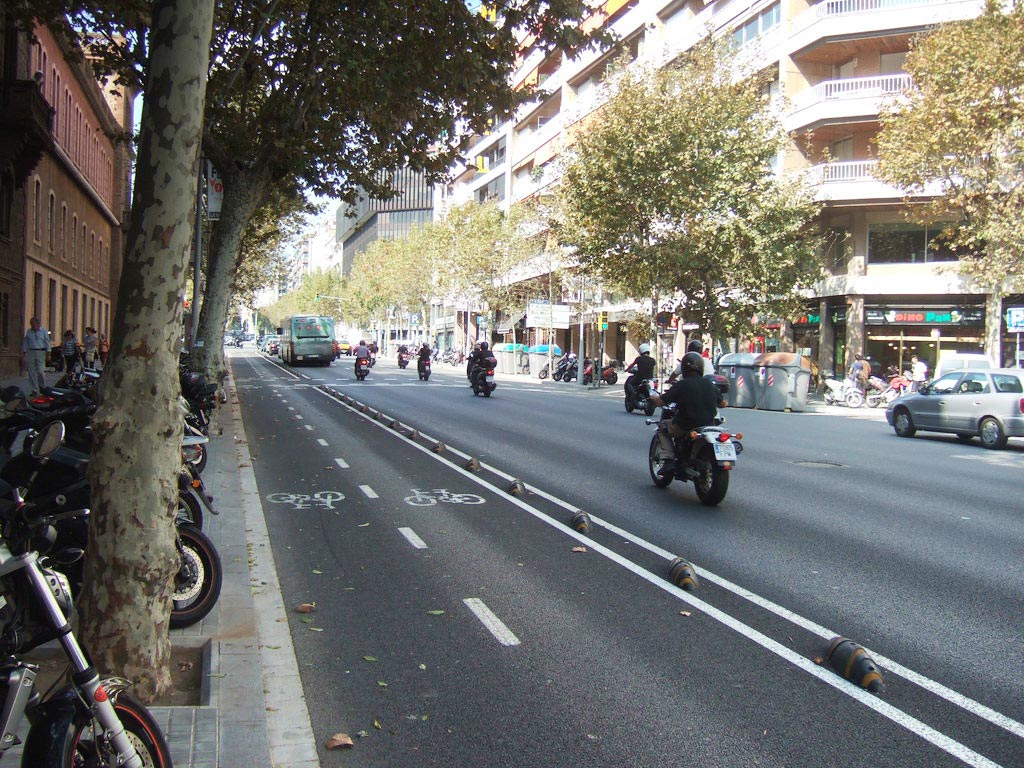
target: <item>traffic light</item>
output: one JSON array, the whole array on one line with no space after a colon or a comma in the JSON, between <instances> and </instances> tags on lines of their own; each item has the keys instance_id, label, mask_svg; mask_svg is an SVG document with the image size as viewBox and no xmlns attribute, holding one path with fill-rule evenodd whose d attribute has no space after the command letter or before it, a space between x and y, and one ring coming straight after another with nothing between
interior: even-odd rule
<instances>
[{"instance_id":1,"label":"traffic light","mask_svg":"<svg viewBox=\"0 0 1024 768\"><path fill-rule=\"evenodd\" d=\"M315 302L319 302L320 300L320 294L316 293L318 294L315 294Z\"/></svg>"},{"instance_id":2,"label":"traffic light","mask_svg":"<svg viewBox=\"0 0 1024 768\"><path fill-rule=\"evenodd\" d=\"M607 312L602 310L599 314L599 320L600 330L604 331L608 329L608 325Z\"/></svg>"}]
</instances>

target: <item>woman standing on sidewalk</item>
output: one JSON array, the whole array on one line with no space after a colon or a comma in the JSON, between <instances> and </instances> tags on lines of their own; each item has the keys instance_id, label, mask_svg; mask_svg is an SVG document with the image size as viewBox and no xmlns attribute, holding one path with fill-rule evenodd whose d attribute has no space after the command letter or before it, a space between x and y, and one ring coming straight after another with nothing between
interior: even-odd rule
<instances>
[{"instance_id":1,"label":"woman standing on sidewalk","mask_svg":"<svg viewBox=\"0 0 1024 768\"><path fill-rule=\"evenodd\" d=\"M79 345L73 330L65 330L62 346L62 354L65 364L65 375L70 376L74 369L75 364L79 361Z\"/></svg>"}]
</instances>

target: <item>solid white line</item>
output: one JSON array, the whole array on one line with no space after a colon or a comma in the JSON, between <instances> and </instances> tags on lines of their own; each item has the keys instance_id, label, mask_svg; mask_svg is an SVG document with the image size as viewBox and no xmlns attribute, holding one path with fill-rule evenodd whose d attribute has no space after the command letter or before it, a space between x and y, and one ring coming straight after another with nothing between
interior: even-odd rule
<instances>
[{"instance_id":1,"label":"solid white line","mask_svg":"<svg viewBox=\"0 0 1024 768\"><path fill-rule=\"evenodd\" d=\"M698 598L549 516L516 497L504 494L507 501L615 563L656 587L671 594L769 651L911 732L970 765L980 768L998 768L998 764L840 677ZM482 478L418 443L406 442L411 446L475 483L494 492L501 490ZM348 408L368 422L390 433L390 428L346 404L330 393L317 389L326 397ZM487 466L497 475L512 478L505 473ZM460 451L449 449L453 454L467 456ZM543 497L553 499L550 495L543 493Z\"/></svg>"},{"instance_id":2,"label":"solid white line","mask_svg":"<svg viewBox=\"0 0 1024 768\"><path fill-rule=\"evenodd\" d=\"M520 646L520 641L498 617L478 598L468 598L463 600L464 604L469 608L499 642L505 646Z\"/></svg>"},{"instance_id":3,"label":"solid white line","mask_svg":"<svg viewBox=\"0 0 1024 768\"><path fill-rule=\"evenodd\" d=\"M326 447L328 446L328 442L324 439L322 438L318 438L317 441L320 445Z\"/></svg>"},{"instance_id":4,"label":"solid white line","mask_svg":"<svg viewBox=\"0 0 1024 768\"><path fill-rule=\"evenodd\" d=\"M368 485L360 485L359 487L367 497L372 499L379 498L377 493Z\"/></svg>"},{"instance_id":5,"label":"solid white line","mask_svg":"<svg viewBox=\"0 0 1024 768\"><path fill-rule=\"evenodd\" d=\"M415 549L424 549L428 548L426 544L411 528L405 527L401 527L397 529Z\"/></svg>"},{"instance_id":6,"label":"solid white line","mask_svg":"<svg viewBox=\"0 0 1024 768\"><path fill-rule=\"evenodd\" d=\"M865 648L876 663L933 694L1019 737L1024 739L1024 724L915 671L885 656ZM829 640L841 634L816 623L760 596L712 572L691 563L700 577L824 639ZM673 560L676 555L592 514L591 522L666 560ZM526 485L528 491L574 513L578 507L537 487ZM485 463L480 463L483 469L511 481L515 477ZM449 446L447 450L468 460L469 455ZM428 442L434 439L423 435Z\"/></svg>"},{"instance_id":7,"label":"solid white line","mask_svg":"<svg viewBox=\"0 0 1024 768\"><path fill-rule=\"evenodd\" d=\"M341 458L335 458L334 461L340 468L345 469L349 468L349 464L345 460Z\"/></svg>"}]
</instances>

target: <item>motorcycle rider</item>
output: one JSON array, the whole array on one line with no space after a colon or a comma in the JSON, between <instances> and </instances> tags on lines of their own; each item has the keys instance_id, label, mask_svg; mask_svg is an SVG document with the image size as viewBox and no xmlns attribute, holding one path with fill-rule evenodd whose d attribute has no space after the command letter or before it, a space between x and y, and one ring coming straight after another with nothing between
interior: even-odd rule
<instances>
[{"instance_id":1,"label":"motorcycle rider","mask_svg":"<svg viewBox=\"0 0 1024 768\"><path fill-rule=\"evenodd\" d=\"M418 352L418 359L417 368L420 375L424 374L425 367L431 359L432 352L427 342L424 342Z\"/></svg>"},{"instance_id":2,"label":"motorcycle rider","mask_svg":"<svg viewBox=\"0 0 1024 768\"><path fill-rule=\"evenodd\" d=\"M492 357L488 342L484 341L476 345L468 360L468 375L471 385L479 374L485 367L485 361Z\"/></svg>"},{"instance_id":3,"label":"motorcycle rider","mask_svg":"<svg viewBox=\"0 0 1024 768\"><path fill-rule=\"evenodd\" d=\"M704 370L703 375L707 376L715 374L715 367L710 358L703 356L703 342L699 339L695 338L688 342L687 348L687 352L695 352L701 356L704 363ZM680 358L678 364L672 372L667 383L671 385L682 376L682 358Z\"/></svg>"},{"instance_id":4,"label":"motorcycle rider","mask_svg":"<svg viewBox=\"0 0 1024 768\"><path fill-rule=\"evenodd\" d=\"M663 453L669 453L676 458L665 463L660 471L662 476L674 473L676 461L686 456L690 431L702 427L714 425L719 408L726 406L718 388L712 379L704 376L704 359L699 352L691 351L685 354L680 363L683 377L662 394L652 393L651 398L657 407L674 402L678 406L675 416L667 428L659 428L659 441Z\"/></svg>"},{"instance_id":5,"label":"motorcycle rider","mask_svg":"<svg viewBox=\"0 0 1024 768\"><path fill-rule=\"evenodd\" d=\"M403 343L397 349L397 354L396 359L401 365L403 358L408 358L409 354L409 350L407 345Z\"/></svg>"},{"instance_id":6,"label":"motorcycle rider","mask_svg":"<svg viewBox=\"0 0 1024 768\"><path fill-rule=\"evenodd\" d=\"M354 361L355 370L358 370L360 364L359 360L370 360L371 356L371 352L365 341L366 340L360 340L354 351L355 363Z\"/></svg>"},{"instance_id":7,"label":"motorcycle rider","mask_svg":"<svg viewBox=\"0 0 1024 768\"><path fill-rule=\"evenodd\" d=\"M643 343L638 347L639 355L625 370L631 374L625 381L624 388L629 398L635 400L637 396L637 387L642 380L654 378L656 365L656 360L650 355L650 344Z\"/></svg>"}]
</instances>

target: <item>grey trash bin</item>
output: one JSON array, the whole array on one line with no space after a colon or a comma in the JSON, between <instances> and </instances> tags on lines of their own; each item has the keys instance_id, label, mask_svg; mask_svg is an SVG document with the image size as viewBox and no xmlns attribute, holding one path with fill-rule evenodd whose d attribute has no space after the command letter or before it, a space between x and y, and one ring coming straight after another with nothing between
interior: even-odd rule
<instances>
[{"instance_id":1,"label":"grey trash bin","mask_svg":"<svg viewBox=\"0 0 1024 768\"><path fill-rule=\"evenodd\" d=\"M530 370L530 375L534 378L539 378L538 374L549 362L549 347L546 343L541 345L535 345L529 348ZM558 345L554 345L552 354L552 358L555 362L562 355L562 351ZM551 371L548 372L550 378Z\"/></svg>"},{"instance_id":2,"label":"grey trash bin","mask_svg":"<svg viewBox=\"0 0 1024 768\"><path fill-rule=\"evenodd\" d=\"M752 408L757 407L760 382L754 362L759 355L752 353L729 353L721 356L717 365L718 373L726 378L729 383L729 390L726 394L727 405L731 407Z\"/></svg>"},{"instance_id":3,"label":"grey trash bin","mask_svg":"<svg viewBox=\"0 0 1024 768\"><path fill-rule=\"evenodd\" d=\"M497 369L499 373L514 373L514 358L513 353L509 350L510 344L503 343L493 344L491 348L498 363Z\"/></svg>"},{"instance_id":4,"label":"grey trash bin","mask_svg":"<svg viewBox=\"0 0 1024 768\"><path fill-rule=\"evenodd\" d=\"M757 407L766 410L802 412L806 410L807 396L810 381L811 365L809 358L793 353L776 352L761 355L754 360L753 364L760 382Z\"/></svg>"}]
</instances>

